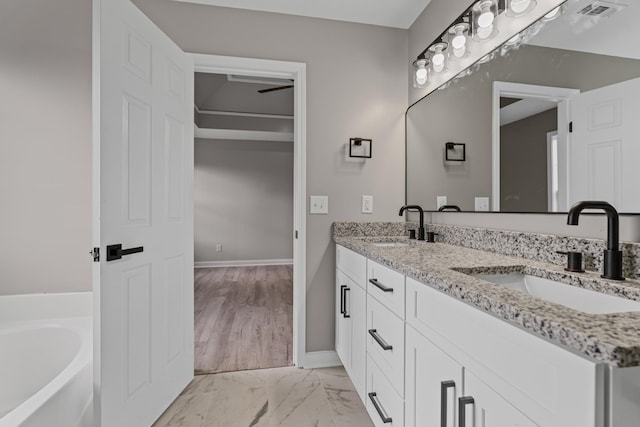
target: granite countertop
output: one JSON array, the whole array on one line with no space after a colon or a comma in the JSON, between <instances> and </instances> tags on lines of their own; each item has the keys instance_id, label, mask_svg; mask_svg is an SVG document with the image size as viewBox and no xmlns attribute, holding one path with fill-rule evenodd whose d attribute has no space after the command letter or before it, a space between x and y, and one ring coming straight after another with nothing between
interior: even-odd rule
<instances>
[{"instance_id":1,"label":"granite countertop","mask_svg":"<svg viewBox=\"0 0 640 427\"><path fill-rule=\"evenodd\" d=\"M621 282L602 279L596 272L568 273L560 266L544 262L509 256L442 243L429 243L410 240L403 236L351 237L334 236L334 241L339 244L441 291L493 315L513 323L536 335L541 336L591 358L618 367L640 366L640 312L605 314L589 314L536 298L526 294L475 278L469 274L525 273L617 296L640 301L640 280L626 280ZM400 247L379 247L371 243L382 241L402 241L410 245Z\"/></svg>"}]
</instances>

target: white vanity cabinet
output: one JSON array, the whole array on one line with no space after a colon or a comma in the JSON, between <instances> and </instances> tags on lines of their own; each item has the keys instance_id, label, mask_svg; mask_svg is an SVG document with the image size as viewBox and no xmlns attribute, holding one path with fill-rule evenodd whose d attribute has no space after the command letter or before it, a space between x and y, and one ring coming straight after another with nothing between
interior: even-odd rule
<instances>
[{"instance_id":1,"label":"white vanity cabinet","mask_svg":"<svg viewBox=\"0 0 640 427\"><path fill-rule=\"evenodd\" d=\"M447 295L407 277L407 329L413 328L434 345L463 368L464 387L461 392L463 397L472 397L475 403L467 405L469 411L476 411L475 423L456 424L456 427L506 425L557 427L604 427L604 365L595 363L572 353ZM415 397L411 395L412 389L408 385L406 398L407 402L415 401ZM440 365L436 363L430 367L438 372ZM409 368L406 379L408 383Z\"/></svg>"},{"instance_id":2,"label":"white vanity cabinet","mask_svg":"<svg viewBox=\"0 0 640 427\"><path fill-rule=\"evenodd\" d=\"M365 401L366 348L366 258L352 251L341 246L336 246L336 329L335 334L336 350L341 361L361 399Z\"/></svg>"}]
</instances>

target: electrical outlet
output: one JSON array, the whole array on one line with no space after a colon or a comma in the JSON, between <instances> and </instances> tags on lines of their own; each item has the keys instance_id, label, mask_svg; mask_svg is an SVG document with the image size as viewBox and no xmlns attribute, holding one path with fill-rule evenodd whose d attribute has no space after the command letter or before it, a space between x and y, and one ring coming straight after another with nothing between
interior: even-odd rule
<instances>
[{"instance_id":1,"label":"electrical outlet","mask_svg":"<svg viewBox=\"0 0 640 427\"><path fill-rule=\"evenodd\" d=\"M216 252L222 252L222 244L216 244Z\"/></svg>"},{"instance_id":2,"label":"electrical outlet","mask_svg":"<svg viewBox=\"0 0 640 427\"><path fill-rule=\"evenodd\" d=\"M438 209L442 206L447 205L447 196L437 196L437 204L436 209Z\"/></svg>"},{"instance_id":3,"label":"electrical outlet","mask_svg":"<svg viewBox=\"0 0 640 427\"><path fill-rule=\"evenodd\" d=\"M369 195L363 195L362 198L362 213L366 213L369 214L373 213L373 196Z\"/></svg>"},{"instance_id":4,"label":"electrical outlet","mask_svg":"<svg viewBox=\"0 0 640 427\"><path fill-rule=\"evenodd\" d=\"M328 196L310 196L310 214L328 214Z\"/></svg>"},{"instance_id":5,"label":"electrical outlet","mask_svg":"<svg viewBox=\"0 0 640 427\"><path fill-rule=\"evenodd\" d=\"M489 211L489 197L475 197L475 211Z\"/></svg>"}]
</instances>

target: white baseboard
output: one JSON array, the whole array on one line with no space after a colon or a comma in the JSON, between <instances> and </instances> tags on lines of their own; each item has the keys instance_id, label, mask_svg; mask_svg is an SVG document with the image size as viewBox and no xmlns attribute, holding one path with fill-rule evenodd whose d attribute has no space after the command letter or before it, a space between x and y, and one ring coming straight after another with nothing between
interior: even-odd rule
<instances>
[{"instance_id":1,"label":"white baseboard","mask_svg":"<svg viewBox=\"0 0 640 427\"><path fill-rule=\"evenodd\" d=\"M307 352L304 356L302 363L299 363L299 367L307 369L323 368L326 367L342 366L342 363L339 358L335 350L328 351Z\"/></svg>"},{"instance_id":2,"label":"white baseboard","mask_svg":"<svg viewBox=\"0 0 640 427\"><path fill-rule=\"evenodd\" d=\"M194 262L194 268L228 267L255 266L283 265L293 265L293 259L267 259L265 260L240 260L220 261L216 261Z\"/></svg>"}]
</instances>

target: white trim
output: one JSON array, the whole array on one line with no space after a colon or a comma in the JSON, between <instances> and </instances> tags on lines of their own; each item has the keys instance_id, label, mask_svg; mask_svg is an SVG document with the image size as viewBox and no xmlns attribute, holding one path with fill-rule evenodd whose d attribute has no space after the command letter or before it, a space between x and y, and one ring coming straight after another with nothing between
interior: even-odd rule
<instances>
[{"instance_id":1,"label":"white trim","mask_svg":"<svg viewBox=\"0 0 640 427\"><path fill-rule=\"evenodd\" d=\"M303 361L298 365L305 369L325 368L326 367L342 366L342 363L339 358L335 350L331 350L327 351L320 351L305 353Z\"/></svg>"},{"instance_id":2,"label":"white trim","mask_svg":"<svg viewBox=\"0 0 640 427\"><path fill-rule=\"evenodd\" d=\"M289 265L293 265L293 259L264 259L262 260L240 260L218 261L212 261L194 262L194 268L230 267L253 266Z\"/></svg>"},{"instance_id":3,"label":"white trim","mask_svg":"<svg viewBox=\"0 0 640 427\"><path fill-rule=\"evenodd\" d=\"M302 63L199 54L191 54L195 65L195 72L200 72L222 74L234 74L287 79L293 79L294 83L294 221L294 233L298 232L298 238L293 238L294 252L293 299L293 363L297 366L301 364L306 355L306 216L307 212L306 199L306 64Z\"/></svg>"},{"instance_id":4,"label":"white trim","mask_svg":"<svg viewBox=\"0 0 640 427\"><path fill-rule=\"evenodd\" d=\"M569 103L560 104L560 102L570 99L573 96L580 93L580 90L576 89L534 85L528 84L494 81L492 92L492 189L491 197L492 203L491 211L500 211L500 96L542 99L558 103L558 115L566 118L571 117L568 110ZM564 107L567 111L561 110ZM559 128L561 124L559 119ZM561 128L559 132L561 135Z\"/></svg>"},{"instance_id":5,"label":"white trim","mask_svg":"<svg viewBox=\"0 0 640 427\"><path fill-rule=\"evenodd\" d=\"M233 140L260 141L293 142L293 133L284 132L264 131L243 130L227 129L221 129L199 128L196 124L194 127L194 134L195 138L204 139Z\"/></svg>"},{"instance_id":6,"label":"white trim","mask_svg":"<svg viewBox=\"0 0 640 427\"><path fill-rule=\"evenodd\" d=\"M227 74L227 81L231 82L248 83L266 85L289 85L293 83L287 79L267 78L259 78L243 76L239 76Z\"/></svg>"},{"instance_id":7,"label":"white trim","mask_svg":"<svg viewBox=\"0 0 640 427\"><path fill-rule=\"evenodd\" d=\"M242 117L265 118L274 119L280 119L293 120L295 116L291 115L266 114L262 113L238 112L227 111L211 110L205 110L201 109L196 105L194 103L194 108L198 114L211 115L233 116Z\"/></svg>"}]
</instances>

